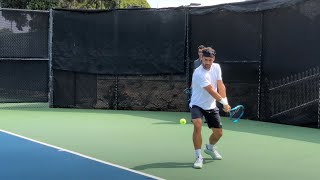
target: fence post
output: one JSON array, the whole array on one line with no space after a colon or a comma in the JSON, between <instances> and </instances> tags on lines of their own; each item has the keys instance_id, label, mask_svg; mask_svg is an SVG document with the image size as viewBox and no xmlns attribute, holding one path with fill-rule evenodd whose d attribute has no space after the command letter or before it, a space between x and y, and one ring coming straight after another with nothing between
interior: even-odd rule
<instances>
[{"instance_id":1,"label":"fence post","mask_svg":"<svg viewBox=\"0 0 320 180\"><path fill-rule=\"evenodd\" d=\"M320 75L319 68L317 68L318 83L318 130L320 127Z\"/></svg>"},{"instance_id":2,"label":"fence post","mask_svg":"<svg viewBox=\"0 0 320 180\"><path fill-rule=\"evenodd\" d=\"M53 78L52 60L52 46L53 28L53 11L54 10L50 9L49 18L49 23L48 40L48 54L49 60L48 64L49 74L49 82L48 86L49 88L48 99L49 103L49 107L53 107L53 90L54 92L53 83L54 85Z\"/></svg>"},{"instance_id":3,"label":"fence post","mask_svg":"<svg viewBox=\"0 0 320 180\"><path fill-rule=\"evenodd\" d=\"M186 51L185 56L185 65L186 63L185 69L186 73L185 71L186 80L185 85L186 83L186 88L189 88L191 84L192 74L190 71L191 67L190 54L189 49L190 51L189 42L190 44L189 37L190 39L189 34L189 8L185 7L184 6L185 16L185 51ZM187 94L186 95L186 109L188 112L189 108L189 100L191 97L191 95Z\"/></svg>"}]
</instances>

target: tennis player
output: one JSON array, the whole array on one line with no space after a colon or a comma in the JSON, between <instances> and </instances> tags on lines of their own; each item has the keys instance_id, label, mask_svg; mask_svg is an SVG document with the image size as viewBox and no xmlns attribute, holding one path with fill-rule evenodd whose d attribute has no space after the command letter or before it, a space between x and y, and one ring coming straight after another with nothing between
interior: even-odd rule
<instances>
[{"instance_id":1,"label":"tennis player","mask_svg":"<svg viewBox=\"0 0 320 180\"><path fill-rule=\"evenodd\" d=\"M209 128L212 129L212 133L209 139L209 144L206 145L204 152L212 157L213 159L218 160L222 159L222 157L216 149L215 144L218 142L222 135L222 124L220 119L219 110L216 105L216 101L220 102L223 106L223 110L228 113L230 109L226 95L226 89L224 84L222 80L222 75L220 65L214 62L216 53L214 49L209 47L202 50L202 65L195 69L192 78L192 90L193 90L190 104L192 120L194 126L193 137L193 142L196 156L196 160L194 164L194 168L202 168L203 164L203 157L201 153L202 139L201 131L202 127L202 119L204 115L206 121Z\"/></svg>"}]
</instances>

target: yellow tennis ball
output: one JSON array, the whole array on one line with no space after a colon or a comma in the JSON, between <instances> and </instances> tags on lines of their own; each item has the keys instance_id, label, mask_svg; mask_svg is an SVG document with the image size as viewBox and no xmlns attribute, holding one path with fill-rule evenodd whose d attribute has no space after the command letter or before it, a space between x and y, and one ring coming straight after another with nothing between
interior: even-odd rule
<instances>
[{"instance_id":1,"label":"yellow tennis ball","mask_svg":"<svg viewBox=\"0 0 320 180\"><path fill-rule=\"evenodd\" d=\"M182 118L180 120L180 124L186 124L186 119Z\"/></svg>"}]
</instances>

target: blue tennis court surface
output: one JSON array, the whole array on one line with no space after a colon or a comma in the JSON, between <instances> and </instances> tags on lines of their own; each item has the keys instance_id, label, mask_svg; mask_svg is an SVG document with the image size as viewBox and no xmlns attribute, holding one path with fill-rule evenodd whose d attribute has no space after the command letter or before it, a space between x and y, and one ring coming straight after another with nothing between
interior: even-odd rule
<instances>
[{"instance_id":1,"label":"blue tennis court surface","mask_svg":"<svg viewBox=\"0 0 320 180\"><path fill-rule=\"evenodd\" d=\"M113 180L123 180L127 179L134 180L157 179L162 179L157 177L139 172L101 161L76 153L43 143L4 131L0 131L0 179L3 180L76 180L104 180L108 179Z\"/></svg>"}]
</instances>

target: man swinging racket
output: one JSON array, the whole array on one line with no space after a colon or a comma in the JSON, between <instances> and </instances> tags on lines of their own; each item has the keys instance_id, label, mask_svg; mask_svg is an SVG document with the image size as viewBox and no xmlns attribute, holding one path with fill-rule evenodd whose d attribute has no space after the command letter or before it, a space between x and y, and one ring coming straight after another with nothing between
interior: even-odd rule
<instances>
[{"instance_id":1,"label":"man swinging racket","mask_svg":"<svg viewBox=\"0 0 320 180\"><path fill-rule=\"evenodd\" d=\"M192 90L193 90L190 104L192 120L194 126L193 137L193 142L196 156L196 160L193 167L199 169L197 168L202 168L203 162L203 157L201 153L202 137L201 133L202 125L202 121L203 115L207 122L208 127L213 131L209 139L209 144L206 145L204 152L209 155L214 159L220 160L222 157L216 149L215 144L218 142L222 135L222 124L220 119L219 110L216 105L216 101L220 102L223 106L223 110L228 113L230 109L226 95L226 89L224 84L222 80L222 75L220 65L216 63L214 63L216 54L215 50L209 47L202 50L202 65L195 69L192 78Z\"/></svg>"}]
</instances>

